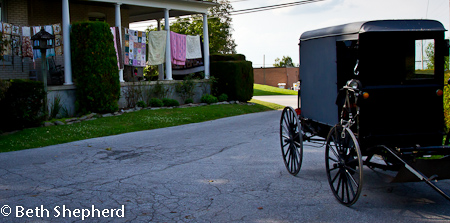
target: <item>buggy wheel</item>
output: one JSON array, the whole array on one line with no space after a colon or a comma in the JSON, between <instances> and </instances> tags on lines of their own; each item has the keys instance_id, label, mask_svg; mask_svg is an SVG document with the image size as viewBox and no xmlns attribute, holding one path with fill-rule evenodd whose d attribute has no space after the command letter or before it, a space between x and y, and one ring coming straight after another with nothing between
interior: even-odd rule
<instances>
[{"instance_id":1,"label":"buggy wheel","mask_svg":"<svg viewBox=\"0 0 450 223\"><path fill-rule=\"evenodd\" d=\"M281 118L280 123L280 139L282 155L284 163L289 173L293 175L297 175L300 170L302 162L303 146L302 135L301 128L302 130L301 124L296 113L293 108L288 106L284 108Z\"/></svg>"},{"instance_id":2,"label":"buggy wheel","mask_svg":"<svg viewBox=\"0 0 450 223\"><path fill-rule=\"evenodd\" d=\"M353 133L349 128L345 128L340 125L335 125L330 131L327 137L326 146L325 159L327 175L332 192L339 202L347 206L353 205L359 197L361 192L363 181L363 177L362 172L363 166L361 153L358 141Z\"/></svg>"}]
</instances>

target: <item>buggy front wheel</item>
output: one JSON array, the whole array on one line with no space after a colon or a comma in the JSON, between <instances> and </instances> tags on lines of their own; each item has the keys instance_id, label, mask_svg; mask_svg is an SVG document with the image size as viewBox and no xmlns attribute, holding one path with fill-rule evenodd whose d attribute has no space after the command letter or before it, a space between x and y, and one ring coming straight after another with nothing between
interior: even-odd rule
<instances>
[{"instance_id":1,"label":"buggy front wheel","mask_svg":"<svg viewBox=\"0 0 450 223\"><path fill-rule=\"evenodd\" d=\"M282 155L284 163L289 173L295 176L299 173L301 167L303 150L302 131L301 123L295 111L292 107L289 106L284 108L280 121L280 139Z\"/></svg>"},{"instance_id":2,"label":"buggy front wheel","mask_svg":"<svg viewBox=\"0 0 450 223\"><path fill-rule=\"evenodd\" d=\"M327 137L326 146L325 159L327 176L332 192L339 202L347 206L353 205L359 197L361 192L363 181L363 177L362 173L363 165L359 144L355 136L351 130L340 125L335 125L330 131Z\"/></svg>"}]
</instances>

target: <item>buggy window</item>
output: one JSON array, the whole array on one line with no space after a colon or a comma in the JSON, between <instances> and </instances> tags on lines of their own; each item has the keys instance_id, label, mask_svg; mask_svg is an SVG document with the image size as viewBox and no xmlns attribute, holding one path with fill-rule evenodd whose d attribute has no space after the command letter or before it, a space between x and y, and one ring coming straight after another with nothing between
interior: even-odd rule
<instances>
[{"instance_id":1,"label":"buggy window","mask_svg":"<svg viewBox=\"0 0 450 223\"><path fill-rule=\"evenodd\" d=\"M435 46L434 39L420 39L415 41L415 57L414 64L407 64L407 67L406 80L431 79L433 79L435 71L434 70L434 62ZM407 63L410 61L407 59ZM414 66L414 69L411 68Z\"/></svg>"}]
</instances>

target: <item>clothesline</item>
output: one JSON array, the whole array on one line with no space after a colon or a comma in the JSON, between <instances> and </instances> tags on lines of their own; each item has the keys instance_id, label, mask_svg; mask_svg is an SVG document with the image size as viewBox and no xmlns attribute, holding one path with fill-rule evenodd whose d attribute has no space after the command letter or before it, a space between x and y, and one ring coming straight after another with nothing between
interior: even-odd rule
<instances>
[{"instance_id":1,"label":"clothesline","mask_svg":"<svg viewBox=\"0 0 450 223\"><path fill-rule=\"evenodd\" d=\"M41 54L39 50L33 50L33 46L31 43L31 30L33 35L41 30L41 26L31 26L33 27L25 26L21 26L3 22L1 22L0 28L0 32L3 32L3 37L6 41L12 43L5 46L3 50L3 55L14 56L22 56L22 58L29 57L34 59L36 58L40 58ZM62 55L62 42L61 23L55 24L42 26L48 32L55 35L55 47L47 50L47 57L58 55Z\"/></svg>"},{"instance_id":2,"label":"clothesline","mask_svg":"<svg viewBox=\"0 0 450 223\"><path fill-rule=\"evenodd\" d=\"M124 64L126 65L142 67L148 65L154 65L163 64L165 61L167 31L164 30L160 31L151 31L148 35L144 32L124 28L125 38L124 42L125 48ZM186 60L202 58L201 40L199 35L194 36L179 34L171 31L170 39L171 45L170 43L171 60L172 64L182 66L186 65ZM145 41L147 37L148 43L148 49L147 51ZM147 60L146 57L146 50L147 52Z\"/></svg>"}]
</instances>

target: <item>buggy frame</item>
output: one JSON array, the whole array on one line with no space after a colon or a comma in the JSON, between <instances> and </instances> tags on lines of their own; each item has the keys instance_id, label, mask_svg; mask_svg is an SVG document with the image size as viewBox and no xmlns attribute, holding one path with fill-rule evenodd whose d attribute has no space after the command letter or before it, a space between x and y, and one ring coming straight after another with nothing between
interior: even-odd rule
<instances>
[{"instance_id":1,"label":"buggy frame","mask_svg":"<svg viewBox=\"0 0 450 223\"><path fill-rule=\"evenodd\" d=\"M327 176L332 192L340 203L351 207L358 199L363 185L363 165L386 170L398 171L395 182L424 181L450 201L450 197L434 183L438 180L450 178L450 167L448 135L443 146L444 126L443 101L444 79L444 56L448 56L448 41L443 40L445 30L440 22L432 20L379 20L353 23L305 32L300 36L300 88L298 96L298 108L287 107L283 110L280 122L280 141L283 159L287 170L293 175L297 175L301 169L304 141L325 143L325 161ZM431 50L433 69L426 69L417 62L418 54L424 52L418 45L425 43ZM383 158L383 163L372 161L375 156ZM431 155L433 159L423 159ZM422 122L416 118L422 116Z\"/></svg>"}]
</instances>

